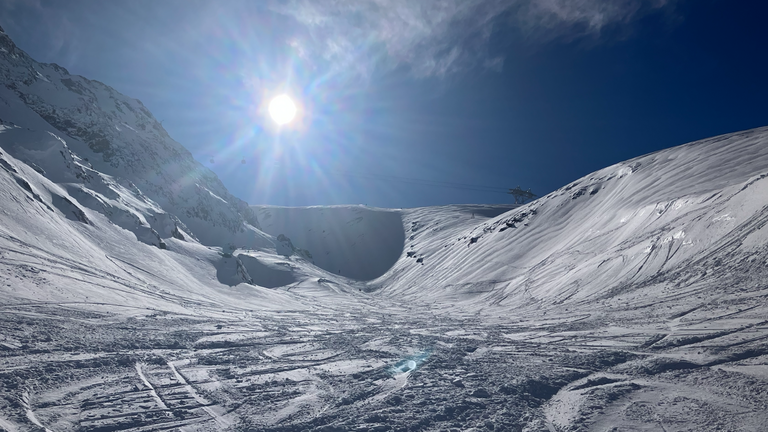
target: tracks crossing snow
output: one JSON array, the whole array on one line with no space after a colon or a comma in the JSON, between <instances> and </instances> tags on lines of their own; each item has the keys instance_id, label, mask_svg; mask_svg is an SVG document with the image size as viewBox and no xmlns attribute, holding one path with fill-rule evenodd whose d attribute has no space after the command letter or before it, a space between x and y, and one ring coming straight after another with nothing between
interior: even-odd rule
<instances>
[{"instance_id":1,"label":"tracks crossing snow","mask_svg":"<svg viewBox=\"0 0 768 432\"><path fill-rule=\"evenodd\" d=\"M149 391L150 395L163 410L168 410L168 407L158 394L155 389L146 377L143 371L143 364L138 362L135 364L135 368L140 378Z\"/></svg>"},{"instance_id":2,"label":"tracks crossing snow","mask_svg":"<svg viewBox=\"0 0 768 432\"><path fill-rule=\"evenodd\" d=\"M168 361L167 364L176 379L194 399L200 406L222 430L227 430L231 424L215 411L210 402L204 398L197 392L193 386L188 383L181 373L180 374L173 362Z\"/></svg>"}]
</instances>

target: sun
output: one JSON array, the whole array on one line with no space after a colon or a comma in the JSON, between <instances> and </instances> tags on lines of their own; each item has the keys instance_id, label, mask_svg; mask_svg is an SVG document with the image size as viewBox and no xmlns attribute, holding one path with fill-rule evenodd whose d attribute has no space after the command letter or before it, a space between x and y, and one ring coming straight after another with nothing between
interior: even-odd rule
<instances>
[{"instance_id":1,"label":"sun","mask_svg":"<svg viewBox=\"0 0 768 432\"><path fill-rule=\"evenodd\" d=\"M291 98L287 94L282 94L272 99L269 104L268 110L271 117L278 125L283 125L289 123L295 118L297 111L297 107Z\"/></svg>"}]
</instances>

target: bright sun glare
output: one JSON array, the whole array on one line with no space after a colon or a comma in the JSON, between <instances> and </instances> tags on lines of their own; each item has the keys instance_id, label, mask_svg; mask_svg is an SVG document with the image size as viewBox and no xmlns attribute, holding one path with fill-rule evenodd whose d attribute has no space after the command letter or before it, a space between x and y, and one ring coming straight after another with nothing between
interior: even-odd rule
<instances>
[{"instance_id":1,"label":"bright sun glare","mask_svg":"<svg viewBox=\"0 0 768 432\"><path fill-rule=\"evenodd\" d=\"M276 97L270 101L268 110L271 117L278 125L283 125L288 123L293 120L297 112L296 106L292 99L284 94Z\"/></svg>"}]
</instances>

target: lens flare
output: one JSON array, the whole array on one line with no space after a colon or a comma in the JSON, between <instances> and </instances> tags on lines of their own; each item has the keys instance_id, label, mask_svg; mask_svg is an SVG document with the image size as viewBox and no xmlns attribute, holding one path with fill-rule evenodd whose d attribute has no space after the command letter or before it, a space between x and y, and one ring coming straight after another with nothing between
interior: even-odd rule
<instances>
[{"instance_id":1,"label":"lens flare","mask_svg":"<svg viewBox=\"0 0 768 432\"><path fill-rule=\"evenodd\" d=\"M283 125L289 123L295 118L297 111L297 107L291 98L284 94L273 98L269 104L268 110L271 117L278 125Z\"/></svg>"},{"instance_id":2,"label":"lens flare","mask_svg":"<svg viewBox=\"0 0 768 432\"><path fill-rule=\"evenodd\" d=\"M390 373L393 375L399 375L405 373L412 372L419 368L423 362L424 363L427 360L431 353L428 349L427 351L421 351L412 356L408 358L403 359L398 362L390 368Z\"/></svg>"}]
</instances>

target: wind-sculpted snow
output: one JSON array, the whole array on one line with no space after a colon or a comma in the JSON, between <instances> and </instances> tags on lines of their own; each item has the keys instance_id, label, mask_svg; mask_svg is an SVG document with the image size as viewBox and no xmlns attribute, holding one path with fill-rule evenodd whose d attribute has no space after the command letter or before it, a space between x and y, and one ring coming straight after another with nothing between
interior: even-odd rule
<instances>
[{"instance_id":1,"label":"wind-sculpted snow","mask_svg":"<svg viewBox=\"0 0 768 432\"><path fill-rule=\"evenodd\" d=\"M764 128L706 140L644 156L600 170L542 198L498 217L454 233L453 237L436 240L431 253L424 255L423 267L418 269L407 263L400 263L379 281L390 290L406 295L424 296L424 289L415 282L429 279L436 295L470 295L480 303L521 304L592 302L631 291L649 284L682 277L692 281L712 272L713 263L737 263L743 260L756 260L763 254L768 232L764 229L768 191L768 153L766 149L768 130ZM423 225L423 217L405 215L414 227Z\"/></svg>"}]
</instances>

